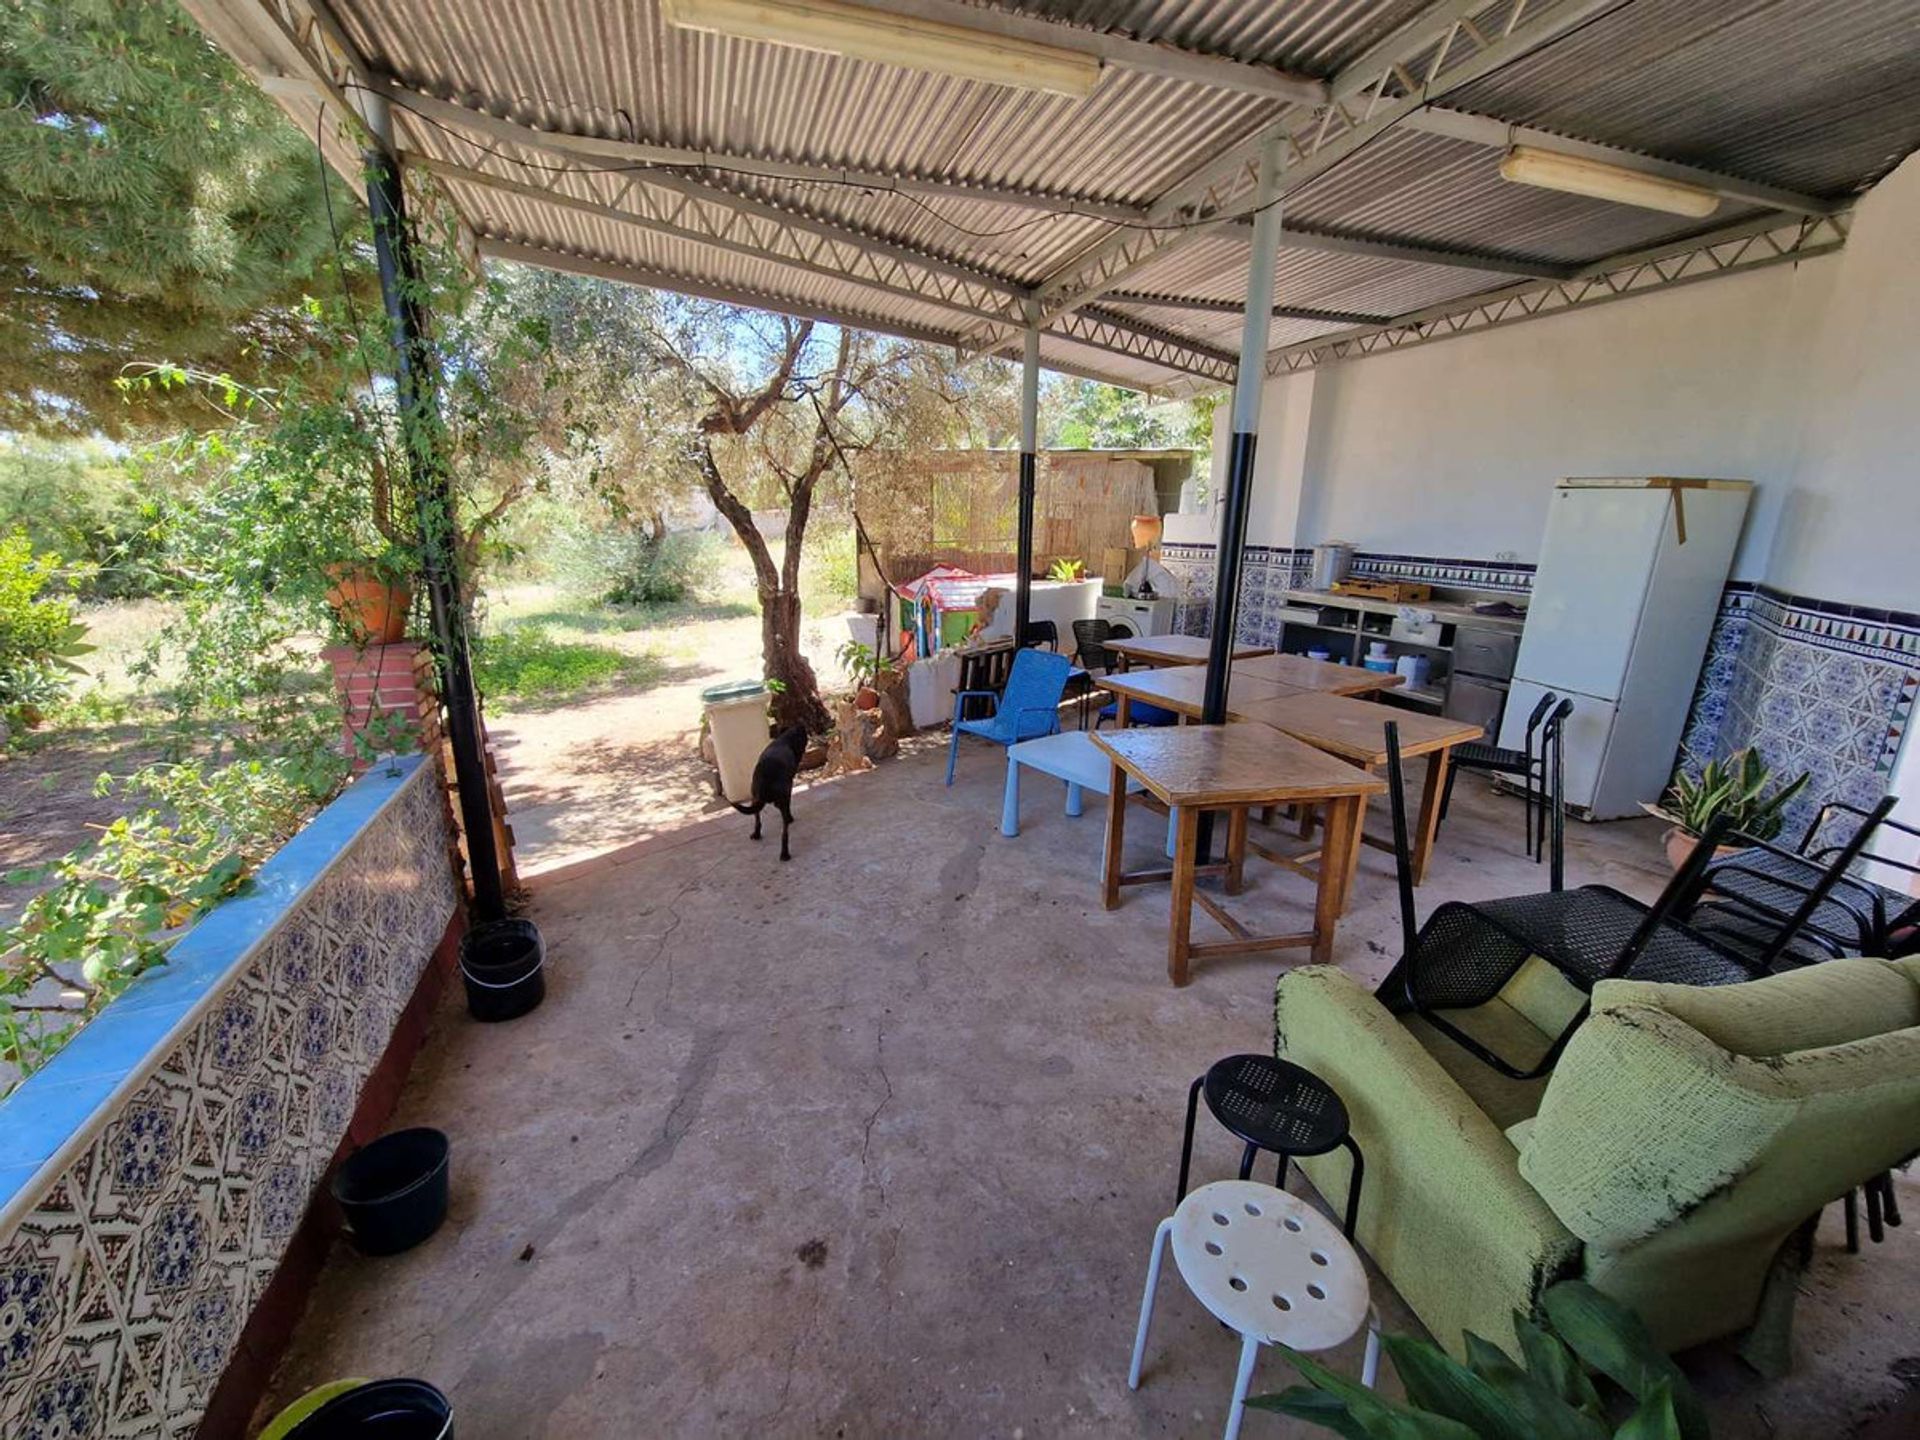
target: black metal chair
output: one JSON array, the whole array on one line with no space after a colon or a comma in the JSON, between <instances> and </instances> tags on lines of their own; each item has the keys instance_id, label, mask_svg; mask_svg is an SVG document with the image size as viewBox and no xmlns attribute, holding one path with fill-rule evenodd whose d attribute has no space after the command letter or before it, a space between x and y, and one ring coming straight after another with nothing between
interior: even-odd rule
<instances>
[{"instance_id":1,"label":"black metal chair","mask_svg":"<svg viewBox=\"0 0 1920 1440\"><path fill-rule=\"evenodd\" d=\"M1104 619L1083 619L1070 622L1075 641L1075 658L1078 665L1088 671L1105 673L1114 669L1114 656L1105 646L1112 633L1112 623Z\"/></svg>"},{"instance_id":2,"label":"black metal chair","mask_svg":"<svg viewBox=\"0 0 1920 1440\"><path fill-rule=\"evenodd\" d=\"M1920 900L1855 873L1855 866L1876 865L1911 874L1920 868L1902 860L1862 854L1867 841L1883 826L1920 839L1920 831L1888 817L1897 800L1889 795L1871 810L1837 802L1823 806L1793 849L1747 836L1737 837L1741 850L1710 863L1703 881L1699 911L1709 922L1735 931L1782 917L1796 909L1827 873L1841 867L1824 898L1810 916L1795 952L1784 957L1789 961L1859 954L1895 959L1920 949ZM1842 844L1819 844L1834 814L1858 817L1860 822Z\"/></svg>"},{"instance_id":3,"label":"black metal chair","mask_svg":"<svg viewBox=\"0 0 1920 1440\"><path fill-rule=\"evenodd\" d=\"M1545 818L1543 811L1536 820L1536 792L1545 800L1548 746L1558 739L1574 703L1548 690L1530 713L1525 730L1523 748L1504 747L1490 740L1468 742L1454 747L1439 817L1443 822L1448 812L1454 782L1461 768L1521 778L1524 807L1523 820L1526 853L1538 860L1544 838Z\"/></svg>"},{"instance_id":4,"label":"black metal chair","mask_svg":"<svg viewBox=\"0 0 1920 1440\"><path fill-rule=\"evenodd\" d=\"M1044 646L1056 652L1059 652L1059 634L1056 622L1050 620L1030 621L1026 626L1021 641L1023 648Z\"/></svg>"},{"instance_id":5,"label":"black metal chair","mask_svg":"<svg viewBox=\"0 0 1920 1440\"><path fill-rule=\"evenodd\" d=\"M1737 984L1767 972L1761 961L1677 920L1698 894L1706 865L1729 830L1725 822L1713 825L1651 907L1604 885L1561 890L1561 767L1549 766L1550 812L1555 818L1554 889L1538 894L1470 903L1450 902L1439 907L1422 926L1416 926L1397 726L1389 724L1387 776L1399 878L1404 954L1376 994L1392 1012L1417 1015L1473 1057L1511 1079L1530 1080L1547 1074L1586 1013L1584 1005L1535 1061L1512 1060L1495 1053L1447 1015L1492 1003L1530 957L1539 956L1579 991L1588 994L1601 979L1624 978L1697 985ZM1828 887L1817 887L1799 912L1774 928L1767 952L1784 951Z\"/></svg>"}]
</instances>

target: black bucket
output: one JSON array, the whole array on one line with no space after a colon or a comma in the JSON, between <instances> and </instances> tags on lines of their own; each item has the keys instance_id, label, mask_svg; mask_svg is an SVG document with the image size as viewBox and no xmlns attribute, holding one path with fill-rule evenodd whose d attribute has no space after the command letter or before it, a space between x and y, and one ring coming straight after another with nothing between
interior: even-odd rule
<instances>
[{"instance_id":1,"label":"black bucket","mask_svg":"<svg viewBox=\"0 0 1920 1440\"><path fill-rule=\"evenodd\" d=\"M475 925L461 940L460 964L471 1016L485 1023L514 1019L536 1008L544 998L544 944L537 926L525 919L508 919Z\"/></svg>"},{"instance_id":2,"label":"black bucket","mask_svg":"<svg viewBox=\"0 0 1920 1440\"><path fill-rule=\"evenodd\" d=\"M287 1440L453 1440L452 1408L445 1395L432 1385L420 1380L397 1378L371 1382L333 1398L288 1432Z\"/></svg>"},{"instance_id":3,"label":"black bucket","mask_svg":"<svg viewBox=\"0 0 1920 1440\"><path fill-rule=\"evenodd\" d=\"M438 1129L422 1127L397 1131L375 1140L345 1160L332 1177L331 1192L343 1211L354 1246L367 1255L388 1255L408 1249L430 1237L445 1219L449 1202L450 1142Z\"/></svg>"}]
</instances>

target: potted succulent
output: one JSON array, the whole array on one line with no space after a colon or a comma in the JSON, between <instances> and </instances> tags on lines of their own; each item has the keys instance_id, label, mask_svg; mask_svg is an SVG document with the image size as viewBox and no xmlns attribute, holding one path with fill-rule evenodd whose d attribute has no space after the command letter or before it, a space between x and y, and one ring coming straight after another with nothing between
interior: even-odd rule
<instances>
[{"instance_id":1,"label":"potted succulent","mask_svg":"<svg viewBox=\"0 0 1920 1440\"><path fill-rule=\"evenodd\" d=\"M1063 583L1077 583L1085 578L1086 567L1084 562L1078 559L1061 558L1054 561L1047 572L1047 578L1051 581Z\"/></svg>"},{"instance_id":2,"label":"potted succulent","mask_svg":"<svg viewBox=\"0 0 1920 1440\"><path fill-rule=\"evenodd\" d=\"M1806 771L1783 785L1776 785L1757 748L1747 747L1721 760L1708 761L1696 778L1679 772L1659 804L1643 806L1649 813L1669 822L1670 827L1663 838L1668 859L1677 871L1697 842L1716 819L1728 817L1736 834L1758 840L1772 840L1781 832L1785 808L1811 781ZM1723 846L1721 854L1737 847Z\"/></svg>"}]
</instances>

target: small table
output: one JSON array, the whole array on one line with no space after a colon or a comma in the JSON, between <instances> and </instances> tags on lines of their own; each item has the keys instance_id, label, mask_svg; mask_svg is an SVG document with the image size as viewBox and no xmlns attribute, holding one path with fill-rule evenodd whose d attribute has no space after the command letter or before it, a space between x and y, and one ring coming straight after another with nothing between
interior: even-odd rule
<instances>
[{"instance_id":1,"label":"small table","mask_svg":"<svg viewBox=\"0 0 1920 1440\"><path fill-rule=\"evenodd\" d=\"M1197 719L1202 716L1206 674L1204 667L1186 665L1095 677L1095 683L1116 696L1116 724L1123 729L1129 724L1131 703L1135 700L1169 710L1186 718ZM1300 692L1288 686L1234 675L1230 679L1228 705L1230 717L1252 702L1278 699Z\"/></svg>"},{"instance_id":2,"label":"small table","mask_svg":"<svg viewBox=\"0 0 1920 1440\"><path fill-rule=\"evenodd\" d=\"M1327 1219L1305 1201L1272 1187L1247 1181L1217 1181L1194 1191L1156 1229L1128 1378L1129 1389L1138 1389L1164 1251L1170 1239L1177 1269L1191 1292L1214 1317L1241 1337L1241 1352L1223 1440L1237 1440L1259 1347L1277 1342L1301 1353L1323 1351L1344 1343L1365 1324L1369 1330L1360 1382L1370 1389L1376 1383L1380 1342L1364 1267L1356 1252Z\"/></svg>"},{"instance_id":3,"label":"small table","mask_svg":"<svg viewBox=\"0 0 1920 1440\"><path fill-rule=\"evenodd\" d=\"M1373 671L1360 666L1342 665L1294 654L1266 654L1235 665L1233 674L1284 684L1295 689L1341 695L1367 694L1403 685L1406 678L1394 672Z\"/></svg>"},{"instance_id":4,"label":"small table","mask_svg":"<svg viewBox=\"0 0 1920 1440\"><path fill-rule=\"evenodd\" d=\"M1389 719L1398 725L1402 759L1429 758L1412 845L1411 865L1414 884L1421 884L1433 849L1452 747L1481 738L1482 727L1462 720L1323 694L1298 694L1278 701L1249 703L1240 710L1241 718L1266 725L1371 772L1382 770L1388 761L1383 728ZM1391 844L1362 834L1354 836L1355 858L1361 841L1391 850Z\"/></svg>"},{"instance_id":5,"label":"small table","mask_svg":"<svg viewBox=\"0 0 1920 1440\"><path fill-rule=\"evenodd\" d=\"M1124 670L1127 663L1137 662L1155 666L1176 666L1205 665L1209 658L1212 642L1208 637L1176 635L1108 639L1103 647L1122 658ZM1235 643L1231 655L1235 660L1272 655L1272 647Z\"/></svg>"},{"instance_id":6,"label":"small table","mask_svg":"<svg viewBox=\"0 0 1920 1440\"><path fill-rule=\"evenodd\" d=\"M1049 736L1023 741L1007 747L1008 771L1004 795L1001 833L1009 838L1019 836L1019 773L1022 766L1066 782L1065 815L1078 818L1083 812L1083 793L1086 789L1105 796L1112 771L1107 760L1086 732L1064 731ZM1128 778L1129 793L1137 793L1143 788L1138 781Z\"/></svg>"},{"instance_id":7,"label":"small table","mask_svg":"<svg viewBox=\"0 0 1920 1440\"><path fill-rule=\"evenodd\" d=\"M1318 1076L1302 1067L1262 1053L1227 1056L1194 1081L1189 1094L1176 1202L1186 1197L1198 1098L1204 1093L1210 1110L1221 1125L1245 1144L1239 1179L1248 1180L1257 1152L1264 1149L1280 1156L1275 1185L1284 1189L1289 1159L1295 1156L1313 1157L1344 1146L1353 1160L1343 1233L1350 1242L1354 1236L1364 1172L1363 1155L1350 1133L1347 1111L1337 1092Z\"/></svg>"},{"instance_id":8,"label":"small table","mask_svg":"<svg viewBox=\"0 0 1920 1440\"><path fill-rule=\"evenodd\" d=\"M1173 885L1167 970L1174 985L1186 985L1192 958L1249 953L1291 947L1309 947L1316 964L1329 961L1343 887L1339 867L1323 865L1317 880L1313 928L1298 933L1255 935L1207 895L1196 893L1198 873L1222 874L1227 894L1237 894L1242 886L1249 810L1271 805L1324 802L1327 808L1329 853L1345 855L1367 797L1385 791L1384 781L1290 738L1256 725L1166 727L1128 730L1091 737L1111 760L1103 880L1104 908L1117 909L1123 885L1169 881ZM1178 814L1172 868L1126 873L1122 869L1127 775ZM1198 818L1202 810L1229 811L1226 862L1202 866L1197 863ZM1192 910L1196 903L1228 932L1231 940L1196 945L1191 940Z\"/></svg>"}]
</instances>

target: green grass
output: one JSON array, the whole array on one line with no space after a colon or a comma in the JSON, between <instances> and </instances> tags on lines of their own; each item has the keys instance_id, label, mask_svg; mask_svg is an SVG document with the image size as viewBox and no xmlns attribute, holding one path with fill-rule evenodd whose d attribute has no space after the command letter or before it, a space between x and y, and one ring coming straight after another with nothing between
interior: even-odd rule
<instances>
[{"instance_id":1,"label":"green grass","mask_svg":"<svg viewBox=\"0 0 1920 1440\"><path fill-rule=\"evenodd\" d=\"M478 638L473 650L477 684L489 698L526 704L556 703L594 691L618 688L643 688L660 680L666 668L653 654L633 654L601 644L557 637L541 624L524 622Z\"/></svg>"}]
</instances>

